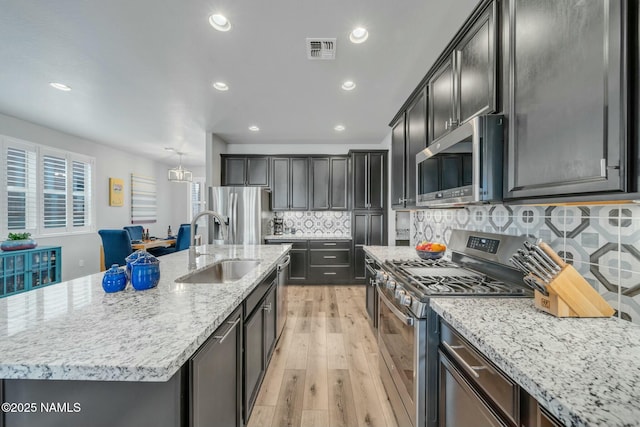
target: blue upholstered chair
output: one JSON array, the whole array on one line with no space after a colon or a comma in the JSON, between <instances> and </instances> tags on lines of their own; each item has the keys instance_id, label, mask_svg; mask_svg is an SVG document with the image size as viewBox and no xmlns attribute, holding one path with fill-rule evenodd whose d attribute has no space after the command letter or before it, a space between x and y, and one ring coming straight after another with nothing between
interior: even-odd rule
<instances>
[{"instance_id":1,"label":"blue upholstered chair","mask_svg":"<svg viewBox=\"0 0 640 427\"><path fill-rule=\"evenodd\" d=\"M137 225L139 226L126 226L122 228L127 231L129 234L131 240L142 240L142 238L144 230L143 226Z\"/></svg>"},{"instance_id":2,"label":"blue upholstered chair","mask_svg":"<svg viewBox=\"0 0 640 427\"><path fill-rule=\"evenodd\" d=\"M125 258L133 252L129 233L125 230L107 230L99 230L98 232L102 240L104 254L105 268L109 268L112 264L117 264L120 266L126 265Z\"/></svg>"},{"instance_id":3,"label":"blue upholstered chair","mask_svg":"<svg viewBox=\"0 0 640 427\"><path fill-rule=\"evenodd\" d=\"M166 248L157 248L157 253L153 254L157 256L165 255L188 249L190 245L190 224L181 224L178 231L176 239L176 243L174 247ZM197 223L195 229L197 233Z\"/></svg>"}]
</instances>

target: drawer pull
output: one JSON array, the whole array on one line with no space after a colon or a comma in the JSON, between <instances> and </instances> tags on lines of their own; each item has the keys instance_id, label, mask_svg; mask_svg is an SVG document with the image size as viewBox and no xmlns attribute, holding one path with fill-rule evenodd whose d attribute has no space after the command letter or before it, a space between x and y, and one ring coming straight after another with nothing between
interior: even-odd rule
<instances>
[{"instance_id":1,"label":"drawer pull","mask_svg":"<svg viewBox=\"0 0 640 427\"><path fill-rule=\"evenodd\" d=\"M325 272L322 274L327 275L335 275L338 273L334 272Z\"/></svg>"},{"instance_id":2,"label":"drawer pull","mask_svg":"<svg viewBox=\"0 0 640 427\"><path fill-rule=\"evenodd\" d=\"M461 349L466 347L461 345L457 345L453 346L443 341L442 343L449 352L462 366L468 372L476 378L476 379L480 377L477 371L487 369L487 367L483 366L473 366L469 365L467 361L454 350L457 349Z\"/></svg>"},{"instance_id":3,"label":"drawer pull","mask_svg":"<svg viewBox=\"0 0 640 427\"><path fill-rule=\"evenodd\" d=\"M335 246L338 244L336 243L323 243L324 246Z\"/></svg>"},{"instance_id":4,"label":"drawer pull","mask_svg":"<svg viewBox=\"0 0 640 427\"><path fill-rule=\"evenodd\" d=\"M324 259L336 259L336 256L323 256Z\"/></svg>"},{"instance_id":5,"label":"drawer pull","mask_svg":"<svg viewBox=\"0 0 640 427\"><path fill-rule=\"evenodd\" d=\"M216 335L214 338L219 340L219 343L222 343L235 328L239 323L241 319L240 318L236 319L238 320L226 322L231 325L227 331L221 336Z\"/></svg>"}]
</instances>

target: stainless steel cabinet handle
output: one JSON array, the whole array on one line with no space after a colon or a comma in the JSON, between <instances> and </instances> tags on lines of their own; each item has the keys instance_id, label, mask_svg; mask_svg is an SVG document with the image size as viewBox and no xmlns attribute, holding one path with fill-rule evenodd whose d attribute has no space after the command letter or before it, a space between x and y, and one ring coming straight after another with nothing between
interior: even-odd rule
<instances>
[{"instance_id":1,"label":"stainless steel cabinet handle","mask_svg":"<svg viewBox=\"0 0 640 427\"><path fill-rule=\"evenodd\" d=\"M266 312L270 313L272 309L272 307L271 303L270 303L263 305L263 310L268 311Z\"/></svg>"},{"instance_id":2,"label":"stainless steel cabinet handle","mask_svg":"<svg viewBox=\"0 0 640 427\"><path fill-rule=\"evenodd\" d=\"M334 272L325 272L322 274L327 275L335 275L338 273Z\"/></svg>"},{"instance_id":3,"label":"stainless steel cabinet handle","mask_svg":"<svg viewBox=\"0 0 640 427\"><path fill-rule=\"evenodd\" d=\"M336 243L323 243L324 246L335 246L338 244Z\"/></svg>"},{"instance_id":4,"label":"stainless steel cabinet handle","mask_svg":"<svg viewBox=\"0 0 640 427\"><path fill-rule=\"evenodd\" d=\"M449 121L445 121L445 130L447 130L449 126Z\"/></svg>"},{"instance_id":5,"label":"stainless steel cabinet handle","mask_svg":"<svg viewBox=\"0 0 640 427\"><path fill-rule=\"evenodd\" d=\"M324 259L335 259L338 257L334 256L323 256Z\"/></svg>"},{"instance_id":6,"label":"stainless steel cabinet handle","mask_svg":"<svg viewBox=\"0 0 640 427\"><path fill-rule=\"evenodd\" d=\"M239 323L241 320L241 318L236 319L238 320L226 322L232 325L229 328L223 335L219 336L214 335L214 338L219 340L219 343L222 343L235 328Z\"/></svg>"},{"instance_id":7,"label":"stainless steel cabinet handle","mask_svg":"<svg viewBox=\"0 0 640 427\"><path fill-rule=\"evenodd\" d=\"M469 365L467 361L462 358L454 349L461 349L466 347L460 345L452 346L446 342L443 341L442 344L451 354L462 366L465 370L476 378L479 378L478 370L483 370L488 368L485 366L473 366Z\"/></svg>"},{"instance_id":8,"label":"stainless steel cabinet handle","mask_svg":"<svg viewBox=\"0 0 640 427\"><path fill-rule=\"evenodd\" d=\"M373 264L374 262L373 260L369 258L365 258L365 263L368 264Z\"/></svg>"},{"instance_id":9,"label":"stainless steel cabinet handle","mask_svg":"<svg viewBox=\"0 0 640 427\"><path fill-rule=\"evenodd\" d=\"M277 270L280 271L287 267L290 263L290 255L287 255L285 259L284 263L280 264L277 266Z\"/></svg>"}]
</instances>

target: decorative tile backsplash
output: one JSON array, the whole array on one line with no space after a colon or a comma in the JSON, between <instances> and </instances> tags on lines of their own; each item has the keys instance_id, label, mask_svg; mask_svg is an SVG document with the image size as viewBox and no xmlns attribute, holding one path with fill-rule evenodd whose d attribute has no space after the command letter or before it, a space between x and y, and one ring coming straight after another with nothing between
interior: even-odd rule
<instances>
[{"instance_id":1,"label":"decorative tile backsplash","mask_svg":"<svg viewBox=\"0 0 640 427\"><path fill-rule=\"evenodd\" d=\"M320 211L289 211L285 212L277 212L273 215L284 218L284 228L295 228L295 235L324 235L347 236L351 236L351 213L338 211L334 212ZM270 221L271 228L273 231L273 221Z\"/></svg>"},{"instance_id":2,"label":"decorative tile backsplash","mask_svg":"<svg viewBox=\"0 0 640 427\"><path fill-rule=\"evenodd\" d=\"M544 240L568 262L572 264L587 280L618 311L621 318L640 324L640 206L634 205L611 205L570 207L560 206L515 206L493 205L441 210L434 209L414 211L411 216L411 244L423 240L449 243L452 229L463 229L515 235L526 235Z\"/></svg>"}]
</instances>

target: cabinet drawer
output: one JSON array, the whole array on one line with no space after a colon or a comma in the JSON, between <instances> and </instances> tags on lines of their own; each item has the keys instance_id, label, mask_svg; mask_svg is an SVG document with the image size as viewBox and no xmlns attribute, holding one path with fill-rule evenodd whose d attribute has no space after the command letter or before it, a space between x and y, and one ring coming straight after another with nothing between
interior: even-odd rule
<instances>
[{"instance_id":1,"label":"cabinet drawer","mask_svg":"<svg viewBox=\"0 0 640 427\"><path fill-rule=\"evenodd\" d=\"M342 241L310 241L309 244L310 249L351 249L351 240L344 240Z\"/></svg>"},{"instance_id":2,"label":"cabinet drawer","mask_svg":"<svg viewBox=\"0 0 640 427\"><path fill-rule=\"evenodd\" d=\"M352 282L352 267L348 266L331 266L319 267L309 266L309 278L308 282L312 284L348 284Z\"/></svg>"},{"instance_id":3,"label":"cabinet drawer","mask_svg":"<svg viewBox=\"0 0 640 427\"><path fill-rule=\"evenodd\" d=\"M312 266L335 265L333 266L344 265L349 265L351 260L350 253L351 253L350 249L342 249L338 250L310 250L310 265Z\"/></svg>"},{"instance_id":4,"label":"cabinet drawer","mask_svg":"<svg viewBox=\"0 0 640 427\"><path fill-rule=\"evenodd\" d=\"M276 239L277 240L267 239L264 243L269 245L284 244L290 244L292 245L292 249L303 249L307 250L308 244L307 240L294 240L288 241Z\"/></svg>"},{"instance_id":5,"label":"cabinet drawer","mask_svg":"<svg viewBox=\"0 0 640 427\"><path fill-rule=\"evenodd\" d=\"M485 393L512 421L518 424L519 413L518 409L519 395L519 387L496 368L489 361L462 338L449 326L444 321L441 325L441 347L463 370L468 375L469 379L479 387L481 392Z\"/></svg>"},{"instance_id":6,"label":"cabinet drawer","mask_svg":"<svg viewBox=\"0 0 640 427\"><path fill-rule=\"evenodd\" d=\"M275 268L252 292L245 300L245 307L244 318L247 319L251 314L270 288L275 279L277 274Z\"/></svg>"}]
</instances>

